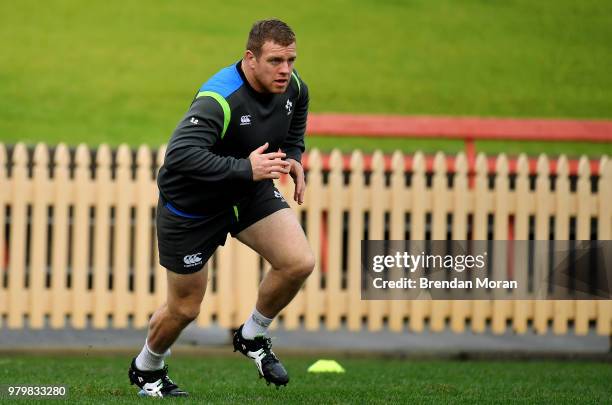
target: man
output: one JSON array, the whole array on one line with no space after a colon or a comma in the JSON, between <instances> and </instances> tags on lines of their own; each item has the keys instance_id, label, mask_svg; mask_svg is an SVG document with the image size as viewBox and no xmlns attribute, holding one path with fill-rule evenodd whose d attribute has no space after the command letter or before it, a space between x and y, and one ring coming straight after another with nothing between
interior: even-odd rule
<instances>
[{"instance_id":1,"label":"man","mask_svg":"<svg viewBox=\"0 0 612 405\"><path fill-rule=\"evenodd\" d=\"M243 59L218 72L202 86L171 138L158 179L160 198L157 209L157 228L160 263L167 269L168 291L167 302L151 317L147 339L141 353L133 359L129 372L130 381L142 389L139 394L159 397L188 395L169 379L164 360L171 346L185 327L198 316L207 283L206 263L218 246L224 244L228 232L266 259L272 267L259 286L258 297L251 316L233 334L234 349L254 360L260 374L269 384L286 385L289 380L286 370L272 351L266 331L273 319L294 297L314 267L314 256L297 218L272 182L283 174L290 174L295 183L294 199L299 204L303 203L305 188L304 173L301 165L309 97L307 87L293 69L296 56L295 34L283 21L273 19L256 22L251 29Z\"/></svg>"}]
</instances>

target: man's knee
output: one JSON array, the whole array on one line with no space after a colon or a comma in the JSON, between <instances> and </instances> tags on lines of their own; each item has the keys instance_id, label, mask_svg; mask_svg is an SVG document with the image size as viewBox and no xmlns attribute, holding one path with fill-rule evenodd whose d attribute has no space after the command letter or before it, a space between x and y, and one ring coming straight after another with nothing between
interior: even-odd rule
<instances>
[{"instance_id":1,"label":"man's knee","mask_svg":"<svg viewBox=\"0 0 612 405\"><path fill-rule=\"evenodd\" d=\"M188 324L199 316L200 308L206 290L207 280L207 268L204 268L202 271L188 275L184 275L168 272L168 300L167 304L169 314L178 321L184 324Z\"/></svg>"},{"instance_id":2,"label":"man's knee","mask_svg":"<svg viewBox=\"0 0 612 405\"><path fill-rule=\"evenodd\" d=\"M190 323L197 318L200 312L200 302L197 302L197 300L180 300L179 302L175 302L168 306L168 310L172 316L180 322L186 324Z\"/></svg>"},{"instance_id":3,"label":"man's knee","mask_svg":"<svg viewBox=\"0 0 612 405\"><path fill-rule=\"evenodd\" d=\"M285 270L291 278L298 280L304 280L311 274L314 269L315 265L315 259L314 255L311 251L307 251L292 257Z\"/></svg>"}]
</instances>

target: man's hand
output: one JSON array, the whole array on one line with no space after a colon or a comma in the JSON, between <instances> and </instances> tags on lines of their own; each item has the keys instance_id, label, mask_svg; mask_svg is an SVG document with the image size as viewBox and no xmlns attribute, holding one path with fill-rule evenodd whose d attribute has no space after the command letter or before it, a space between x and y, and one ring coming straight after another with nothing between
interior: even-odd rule
<instances>
[{"instance_id":1,"label":"man's hand","mask_svg":"<svg viewBox=\"0 0 612 405\"><path fill-rule=\"evenodd\" d=\"M294 159L287 159L290 165L289 173L293 179L295 184L294 199L300 206L303 203L306 186L304 172L302 165Z\"/></svg>"},{"instance_id":2,"label":"man's hand","mask_svg":"<svg viewBox=\"0 0 612 405\"><path fill-rule=\"evenodd\" d=\"M288 174L290 171L290 163L286 161L282 160L286 155L285 153L281 152L263 153L268 148L269 144L266 142L265 144L257 148L249 155L254 181L260 181L266 179L278 179L282 173Z\"/></svg>"}]
</instances>

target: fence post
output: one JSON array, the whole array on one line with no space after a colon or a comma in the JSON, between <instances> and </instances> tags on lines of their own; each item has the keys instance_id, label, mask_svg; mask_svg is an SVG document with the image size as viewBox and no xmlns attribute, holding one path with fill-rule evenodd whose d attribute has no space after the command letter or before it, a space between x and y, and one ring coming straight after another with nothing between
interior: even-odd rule
<instances>
[{"instance_id":1,"label":"fence post","mask_svg":"<svg viewBox=\"0 0 612 405\"><path fill-rule=\"evenodd\" d=\"M371 199L369 221L369 229L368 240L384 240L384 204L387 199L385 196L385 169L384 156L380 150L376 150L372 157L370 184L370 193ZM377 331L383 329L383 317L386 310L387 302L382 300L371 300L367 303L368 309L368 330L373 331Z\"/></svg>"},{"instance_id":2,"label":"fence post","mask_svg":"<svg viewBox=\"0 0 612 405\"><path fill-rule=\"evenodd\" d=\"M108 145L103 144L97 149L96 160L96 172L95 187L96 191L95 212L96 225L94 233L93 296L93 327L99 329L107 327L110 312L109 291L108 287L110 272L110 237L110 218L111 204L115 195L111 175L111 151Z\"/></svg>"},{"instance_id":3,"label":"fence post","mask_svg":"<svg viewBox=\"0 0 612 405\"><path fill-rule=\"evenodd\" d=\"M576 215L576 241L585 241L590 239L591 203L590 166L586 156L581 156L578 167L578 178L576 190L576 204L577 208ZM576 303L575 333L578 335L588 335L590 319L594 318L595 312L595 304L591 301L581 300Z\"/></svg>"},{"instance_id":4,"label":"fence post","mask_svg":"<svg viewBox=\"0 0 612 405\"><path fill-rule=\"evenodd\" d=\"M23 318L25 307L26 290L24 283L26 256L27 205L26 200L29 191L27 171L28 158L27 149L23 143L18 143L15 147L13 153L13 162L12 181L13 185L11 199L11 217L9 253L8 294L9 301L8 328L19 328L23 326Z\"/></svg>"},{"instance_id":5,"label":"fence post","mask_svg":"<svg viewBox=\"0 0 612 405\"><path fill-rule=\"evenodd\" d=\"M390 190L391 194L390 227L390 240L406 240L405 218L409 199L406 191L405 168L405 160L403 155L398 149L392 154L391 167L391 186ZM408 302L401 297L401 291L394 289L393 294L399 295L397 299L390 301L389 328L393 331L401 331L404 327L404 317L407 313L408 306Z\"/></svg>"},{"instance_id":6,"label":"fence post","mask_svg":"<svg viewBox=\"0 0 612 405\"><path fill-rule=\"evenodd\" d=\"M508 240L509 232L509 196L510 192L508 159L505 154L500 154L496 160L496 169L494 185L494 190L493 239L497 241L503 241ZM493 333L500 334L504 333L506 329L506 321L511 316L512 308L510 304L506 299L508 295L507 291L500 291L498 290L494 292L495 299L492 303L491 324ZM509 277L508 264L508 245L499 243L494 245L492 275L494 280L507 280Z\"/></svg>"},{"instance_id":7,"label":"fence post","mask_svg":"<svg viewBox=\"0 0 612 405\"><path fill-rule=\"evenodd\" d=\"M53 209L53 240L51 286L51 324L52 328L61 328L65 326L65 320L67 309L67 303L68 293L67 289L68 241L68 231L69 225L68 218L69 206L73 189L72 183L69 177L69 162L70 160L68 148L65 144L59 144L55 151L54 159L55 163L54 178Z\"/></svg>"},{"instance_id":8,"label":"fence post","mask_svg":"<svg viewBox=\"0 0 612 405\"><path fill-rule=\"evenodd\" d=\"M434 158L432 186L431 195L432 218L431 225L431 237L432 241L446 241L447 237L447 216L449 195L448 195L446 159L445 155L441 152L437 152ZM432 331L436 332L443 331L445 327L446 320L449 315L451 301L447 300L436 300L431 302L431 321L430 326ZM431 280L441 280L445 279L446 275L443 270L432 273ZM442 249L444 250L431 252L434 254L438 254L442 256L446 255L446 249Z\"/></svg>"},{"instance_id":9,"label":"fence post","mask_svg":"<svg viewBox=\"0 0 612 405\"><path fill-rule=\"evenodd\" d=\"M129 273L129 251L130 241L131 193L133 184L131 180L131 151L127 145L123 144L118 148L116 161L117 163L115 181L117 199L115 204L114 231L113 283L114 296L113 319L114 326L118 328L124 328L128 326L128 313L131 308L130 295L128 281Z\"/></svg>"},{"instance_id":10,"label":"fence post","mask_svg":"<svg viewBox=\"0 0 612 405\"><path fill-rule=\"evenodd\" d=\"M150 271L151 227L151 202L153 198L151 194L151 150L145 145L141 145L138 150L136 159L137 165L135 190L138 197L135 203L136 214L135 215L135 241L134 245L135 253L133 274L134 284L134 327L139 328L147 326L152 302L149 290Z\"/></svg>"},{"instance_id":11,"label":"fence post","mask_svg":"<svg viewBox=\"0 0 612 405\"><path fill-rule=\"evenodd\" d=\"M600 159L598 188L599 193L598 206L598 231L597 240L608 240L612 239L612 211L610 203L612 200L612 163L607 156L605 156ZM597 311L597 333L600 335L606 335L610 336L610 350L612 353L612 300L599 300Z\"/></svg>"},{"instance_id":12,"label":"fence post","mask_svg":"<svg viewBox=\"0 0 612 405\"><path fill-rule=\"evenodd\" d=\"M567 159L565 155L561 155L557 161L555 192L554 237L555 250L558 252L563 251L569 252L569 224L570 220L569 209L570 196L569 167ZM568 321L574 306L572 301L566 300L557 300L553 302L553 311L554 315L553 324L553 332L556 334L563 334L567 333L568 327ZM560 262L565 259L557 252L557 259L554 264L555 268L561 264ZM558 289L562 287L556 282L553 288Z\"/></svg>"},{"instance_id":13,"label":"fence post","mask_svg":"<svg viewBox=\"0 0 612 405\"><path fill-rule=\"evenodd\" d=\"M490 193L488 189L488 174L487 159L485 155L481 153L477 157L476 162L473 193L473 216L472 239L478 241L488 240L488 217L490 205ZM486 319L490 316L491 302L480 300L474 302L473 306L472 321L472 330L477 333L483 333L486 329Z\"/></svg>"},{"instance_id":14,"label":"fence post","mask_svg":"<svg viewBox=\"0 0 612 405\"><path fill-rule=\"evenodd\" d=\"M48 298L45 293L46 287L47 255L47 209L49 193L48 152L46 145L42 143L38 143L35 148L34 155L33 180L32 178L33 192L32 207L31 230L31 239L30 261L29 278L30 282L29 289L29 304L30 327L38 329L44 327L44 298Z\"/></svg>"},{"instance_id":15,"label":"fence post","mask_svg":"<svg viewBox=\"0 0 612 405\"><path fill-rule=\"evenodd\" d=\"M90 158L89 151L86 145L81 144L77 147L75 161L76 165L74 179L75 189L73 217L72 263L72 281L71 285L72 299L71 318L73 328L83 329L86 325L87 294L88 282L89 232L90 210L89 200L91 195Z\"/></svg>"},{"instance_id":16,"label":"fence post","mask_svg":"<svg viewBox=\"0 0 612 405\"><path fill-rule=\"evenodd\" d=\"M546 334L548 326L548 319L550 319L552 309L548 302L541 299L545 295L549 279L548 276L548 249L543 247L543 241L549 241L550 229L549 225L551 197L549 171L549 162L546 156L542 154L538 157L537 166L537 172L535 196L536 205L535 210L535 237L536 243L534 256L535 260L534 265L533 279L534 293L538 299L535 304L534 313L534 325L535 331L539 334Z\"/></svg>"},{"instance_id":17,"label":"fence post","mask_svg":"<svg viewBox=\"0 0 612 405\"><path fill-rule=\"evenodd\" d=\"M321 291L321 234L323 184L322 173L323 167L322 162L322 158L318 150L314 149L309 155L308 192L306 198L308 199L307 212L307 226L308 236L315 258L315 266L313 271L306 281L303 293L305 296L305 329L310 330L318 330L320 323L320 319L321 301L324 297Z\"/></svg>"},{"instance_id":18,"label":"fence post","mask_svg":"<svg viewBox=\"0 0 612 405\"><path fill-rule=\"evenodd\" d=\"M452 228L451 239L454 241L464 241L468 240L467 233L468 201L469 194L468 183L468 163L464 153L460 153L456 156L455 163L455 172L453 182L452 197L453 204L452 217ZM456 333L464 332L466 319L469 315L472 304L472 301L466 300L454 300L451 304L451 330Z\"/></svg>"},{"instance_id":19,"label":"fence post","mask_svg":"<svg viewBox=\"0 0 612 405\"><path fill-rule=\"evenodd\" d=\"M338 149L334 149L331 154L330 159L330 170L327 188L329 193L328 224L329 233L328 236L328 247L327 251L329 256L326 276L326 328L331 331L336 330L340 327L341 312L346 306L346 300L341 299L345 296L341 288L343 275L342 263L343 225L343 208L345 205L345 190L343 178L343 161L341 153Z\"/></svg>"},{"instance_id":20,"label":"fence post","mask_svg":"<svg viewBox=\"0 0 612 405\"><path fill-rule=\"evenodd\" d=\"M352 331L356 331L362 328L363 303L361 300L361 242L364 232L364 216L365 184L363 154L358 150L353 152L350 163L350 167L351 171L349 185L349 223L347 284L348 294L348 329Z\"/></svg>"},{"instance_id":21,"label":"fence post","mask_svg":"<svg viewBox=\"0 0 612 405\"><path fill-rule=\"evenodd\" d=\"M426 168L425 159L423 153L419 151L414 155L410 193L411 207L411 219L410 223L411 227L410 233L411 245L411 251L415 254L420 254L413 247L412 241L425 241L425 227L426 209L429 205L426 199ZM430 300L423 299L428 297L421 296L422 299L411 301L410 306L410 318L409 325L411 330L417 332L423 332L425 325L425 319L429 314L431 304Z\"/></svg>"},{"instance_id":22,"label":"fence post","mask_svg":"<svg viewBox=\"0 0 612 405\"><path fill-rule=\"evenodd\" d=\"M7 159L6 149L3 143L0 143L0 190L4 190L0 194L0 327L2 327L2 320L7 310L7 290L4 285L4 276L8 270L7 266L8 254L8 245L5 237L6 209L6 204L10 198L9 194L10 192L11 184L8 182L6 169Z\"/></svg>"},{"instance_id":23,"label":"fence post","mask_svg":"<svg viewBox=\"0 0 612 405\"><path fill-rule=\"evenodd\" d=\"M515 193L515 216L514 239L517 241L529 241L529 217L533 203L533 196L529 189L529 165L528 160L525 154L521 154L517 161ZM517 294L527 294L527 284L529 280L528 267L529 263L527 246L523 244L517 244L515 247L515 257L513 273L518 283ZM535 301L521 300L514 301L513 330L517 333L526 333L528 326L528 320L531 316L532 309Z\"/></svg>"}]
</instances>

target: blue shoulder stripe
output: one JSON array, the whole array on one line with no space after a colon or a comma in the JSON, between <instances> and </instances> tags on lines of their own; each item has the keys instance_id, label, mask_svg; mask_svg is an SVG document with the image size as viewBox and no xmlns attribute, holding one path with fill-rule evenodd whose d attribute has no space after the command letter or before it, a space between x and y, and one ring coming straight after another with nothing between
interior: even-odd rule
<instances>
[{"instance_id":1,"label":"blue shoulder stripe","mask_svg":"<svg viewBox=\"0 0 612 405\"><path fill-rule=\"evenodd\" d=\"M243 85L243 81L239 73L236 68L235 64L233 64L221 70L204 83L200 89L199 92L209 91L217 93L225 98L234 92Z\"/></svg>"}]
</instances>

